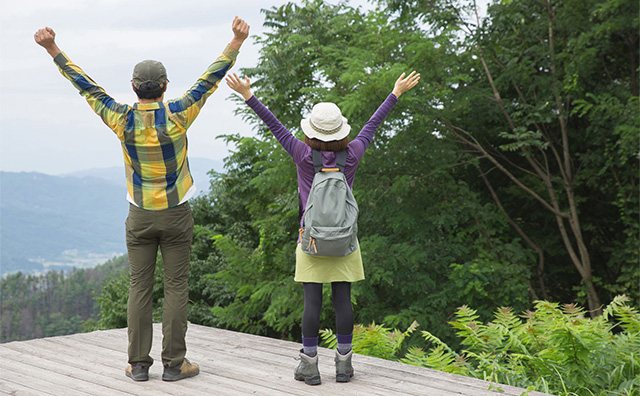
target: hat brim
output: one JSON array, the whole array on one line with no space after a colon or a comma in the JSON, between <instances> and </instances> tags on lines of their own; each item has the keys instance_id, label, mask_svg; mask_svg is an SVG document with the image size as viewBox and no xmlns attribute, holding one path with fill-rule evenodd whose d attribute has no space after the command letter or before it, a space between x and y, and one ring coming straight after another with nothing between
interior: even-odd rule
<instances>
[{"instance_id":1,"label":"hat brim","mask_svg":"<svg viewBox=\"0 0 640 396\"><path fill-rule=\"evenodd\" d=\"M310 124L309 119L307 118L301 120L301 127L305 135L310 138L314 138L320 140L324 142L335 141L341 140L348 136L351 129L351 127L347 122L347 118L343 117L343 121L342 128L339 130L331 134L327 134L319 132L312 128Z\"/></svg>"}]
</instances>

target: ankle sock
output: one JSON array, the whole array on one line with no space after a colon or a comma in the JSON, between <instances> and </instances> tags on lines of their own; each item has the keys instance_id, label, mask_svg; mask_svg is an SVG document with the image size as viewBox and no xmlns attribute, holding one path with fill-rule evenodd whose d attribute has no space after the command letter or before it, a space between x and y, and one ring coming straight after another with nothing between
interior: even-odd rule
<instances>
[{"instance_id":1,"label":"ankle sock","mask_svg":"<svg viewBox=\"0 0 640 396\"><path fill-rule=\"evenodd\" d=\"M303 353L304 353L309 356L312 357L316 356L317 352L318 342L318 337L304 337L303 335L302 339L303 343Z\"/></svg>"},{"instance_id":2,"label":"ankle sock","mask_svg":"<svg viewBox=\"0 0 640 396\"><path fill-rule=\"evenodd\" d=\"M343 335L337 334L337 349L340 354L343 355L347 354L352 348L352 343L353 335L351 334L347 335Z\"/></svg>"}]
</instances>

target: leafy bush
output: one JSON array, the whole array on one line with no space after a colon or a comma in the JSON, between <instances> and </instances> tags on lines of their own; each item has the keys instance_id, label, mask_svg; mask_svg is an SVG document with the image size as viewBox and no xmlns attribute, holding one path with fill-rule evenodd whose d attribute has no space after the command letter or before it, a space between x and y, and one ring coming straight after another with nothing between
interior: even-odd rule
<instances>
[{"instance_id":1,"label":"leafy bush","mask_svg":"<svg viewBox=\"0 0 640 396\"><path fill-rule=\"evenodd\" d=\"M459 307L451 323L464 348L458 353L428 331L421 331L428 348L409 348L403 357L398 356L403 341L417 326L416 322L403 333L380 325L356 326L354 330L354 351L365 354L504 384L561 395L595 396L638 395L640 384L640 315L635 308L627 304L629 300L625 295L616 297L603 311L603 315L592 319L585 317L584 309L574 304L562 305L545 301L536 301L534 311L525 312L519 319L509 307L498 308L494 314L494 321L485 324L479 321L475 310L465 306ZM330 348L335 344L335 337L330 331L324 330L321 337Z\"/></svg>"},{"instance_id":2,"label":"leafy bush","mask_svg":"<svg viewBox=\"0 0 640 396\"><path fill-rule=\"evenodd\" d=\"M404 340L418 327L418 323L414 321L410 327L404 332L400 332L397 330L391 330L381 325L377 325L374 323L369 326L357 325L354 328L353 348L354 352L395 361L395 357L401 348ZM321 336L329 348L335 349L337 346L337 340L336 335L330 330L326 329L321 331Z\"/></svg>"}]
</instances>

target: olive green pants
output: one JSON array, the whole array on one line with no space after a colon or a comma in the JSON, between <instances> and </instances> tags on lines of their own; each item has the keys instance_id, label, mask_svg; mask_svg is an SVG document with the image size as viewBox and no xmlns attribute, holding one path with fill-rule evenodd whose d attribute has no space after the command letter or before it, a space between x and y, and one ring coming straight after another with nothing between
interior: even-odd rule
<instances>
[{"instance_id":1,"label":"olive green pants","mask_svg":"<svg viewBox=\"0 0 640 396\"><path fill-rule=\"evenodd\" d=\"M188 202L181 205L164 210L155 211L143 209L131 204L126 222L126 238L130 268L130 286L127 310L128 334L128 355L129 363L150 365L154 362L150 355L153 337L152 332L152 299L157 253L160 246L164 269L164 296L162 322L163 342L161 355L163 364L172 367L181 364L186 354L186 345L185 338L187 326L188 276L194 222Z\"/></svg>"}]
</instances>

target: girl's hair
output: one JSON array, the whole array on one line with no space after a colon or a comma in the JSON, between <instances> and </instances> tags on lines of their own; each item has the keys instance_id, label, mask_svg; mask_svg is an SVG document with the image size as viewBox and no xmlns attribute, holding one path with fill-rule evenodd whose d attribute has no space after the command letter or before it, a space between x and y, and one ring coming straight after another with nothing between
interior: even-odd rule
<instances>
[{"instance_id":1,"label":"girl's hair","mask_svg":"<svg viewBox=\"0 0 640 396\"><path fill-rule=\"evenodd\" d=\"M308 145L314 150L327 151L338 152L346 149L349 143L349 137L347 136L340 140L330 141L326 142L315 138L310 138L305 135L304 138L304 142Z\"/></svg>"}]
</instances>

